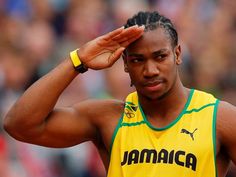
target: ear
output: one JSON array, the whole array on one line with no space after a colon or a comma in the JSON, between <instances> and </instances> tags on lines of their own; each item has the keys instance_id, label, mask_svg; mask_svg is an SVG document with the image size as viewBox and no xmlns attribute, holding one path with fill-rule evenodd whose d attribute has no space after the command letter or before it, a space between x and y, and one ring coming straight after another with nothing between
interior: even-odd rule
<instances>
[{"instance_id":1,"label":"ear","mask_svg":"<svg viewBox=\"0 0 236 177\"><path fill-rule=\"evenodd\" d=\"M181 54L181 47L182 46L178 45L175 47L175 51L174 52L176 64L179 65L182 63Z\"/></svg>"},{"instance_id":2,"label":"ear","mask_svg":"<svg viewBox=\"0 0 236 177\"><path fill-rule=\"evenodd\" d=\"M124 71L128 73L129 71L128 70L127 61L127 57L124 53L122 56L124 63Z\"/></svg>"}]
</instances>

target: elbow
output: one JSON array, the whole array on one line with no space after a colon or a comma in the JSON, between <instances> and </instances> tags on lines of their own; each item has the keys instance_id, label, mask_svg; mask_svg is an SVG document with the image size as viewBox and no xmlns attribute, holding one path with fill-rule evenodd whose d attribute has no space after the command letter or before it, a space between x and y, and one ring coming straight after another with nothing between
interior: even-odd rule
<instances>
[{"instance_id":1,"label":"elbow","mask_svg":"<svg viewBox=\"0 0 236 177\"><path fill-rule=\"evenodd\" d=\"M8 116L6 116L3 120L3 128L7 133L11 132L12 128L12 124L10 120L12 119Z\"/></svg>"},{"instance_id":2,"label":"elbow","mask_svg":"<svg viewBox=\"0 0 236 177\"><path fill-rule=\"evenodd\" d=\"M19 141L30 143L32 143L35 138L39 136L39 134L36 128L32 126L27 126L21 121L23 120L19 121L19 117L12 116L10 115L6 115L3 121L3 128L10 136Z\"/></svg>"},{"instance_id":3,"label":"elbow","mask_svg":"<svg viewBox=\"0 0 236 177\"><path fill-rule=\"evenodd\" d=\"M15 129L15 125L14 124L12 120L11 122L12 118L7 115L4 119L3 122L3 128L8 134L12 135Z\"/></svg>"},{"instance_id":4,"label":"elbow","mask_svg":"<svg viewBox=\"0 0 236 177\"><path fill-rule=\"evenodd\" d=\"M4 119L3 122L3 129L12 137L18 140L22 141L22 138L19 137L21 137L19 133L20 131L18 130L19 126L17 126L15 122L14 123L13 118L7 115Z\"/></svg>"}]
</instances>

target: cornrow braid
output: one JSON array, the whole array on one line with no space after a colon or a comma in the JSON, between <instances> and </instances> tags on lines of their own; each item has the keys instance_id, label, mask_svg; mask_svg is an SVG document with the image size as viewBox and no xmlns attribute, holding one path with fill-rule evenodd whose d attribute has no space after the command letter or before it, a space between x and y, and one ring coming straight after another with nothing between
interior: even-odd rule
<instances>
[{"instance_id":1,"label":"cornrow braid","mask_svg":"<svg viewBox=\"0 0 236 177\"><path fill-rule=\"evenodd\" d=\"M126 28L136 25L140 26L144 25L145 27L145 31L154 30L158 28L158 27L162 27L168 34L170 36L172 47L173 47L177 46L178 42L178 35L176 30L170 19L169 19L164 16L159 14L159 13L155 11L153 12L139 12L131 18L127 20L127 23L123 26Z\"/></svg>"}]
</instances>

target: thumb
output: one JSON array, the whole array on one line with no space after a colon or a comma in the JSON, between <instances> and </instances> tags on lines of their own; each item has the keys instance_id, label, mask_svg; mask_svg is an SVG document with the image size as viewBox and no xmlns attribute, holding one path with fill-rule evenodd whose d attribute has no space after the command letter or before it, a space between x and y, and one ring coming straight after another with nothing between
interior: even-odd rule
<instances>
[{"instance_id":1,"label":"thumb","mask_svg":"<svg viewBox=\"0 0 236 177\"><path fill-rule=\"evenodd\" d=\"M109 58L108 61L109 59L109 66L111 66L118 60L125 49L125 47L121 47L119 48L115 51L114 52Z\"/></svg>"}]
</instances>

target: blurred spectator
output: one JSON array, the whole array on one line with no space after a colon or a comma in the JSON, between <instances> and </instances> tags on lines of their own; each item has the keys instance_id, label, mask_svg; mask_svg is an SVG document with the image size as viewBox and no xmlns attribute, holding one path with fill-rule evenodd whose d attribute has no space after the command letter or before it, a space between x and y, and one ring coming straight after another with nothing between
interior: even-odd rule
<instances>
[{"instance_id":1,"label":"blurred spectator","mask_svg":"<svg viewBox=\"0 0 236 177\"><path fill-rule=\"evenodd\" d=\"M197 0L193 1L183 0L99 0L95 1L89 0L0 0L0 114L2 118L9 107L28 86L49 71L56 64L68 56L69 52L95 37L124 24L127 19L140 10L156 10L173 20L179 32L182 49L183 64L181 66L181 74L186 86L194 87L214 93L215 95L236 105L236 71L235 67L236 49L236 1L224 0ZM86 177L105 176L105 171L97 152L91 143L87 143L71 148L58 150L30 145L13 140L1 130L0 135L0 176L9 177ZM133 89L130 85L129 75L123 71L123 63L121 58L113 67L103 71L90 71L74 80L72 84L64 91L56 106L67 106L89 97L110 97L122 99ZM236 170L233 164L227 177L236 177Z\"/></svg>"},{"instance_id":2,"label":"blurred spectator","mask_svg":"<svg viewBox=\"0 0 236 177\"><path fill-rule=\"evenodd\" d=\"M130 1L124 0L111 0L111 10L114 17L114 21L116 26L121 26L125 23L127 19L132 17L133 15L139 11L146 11L149 9L149 5L147 1L143 0L128 0Z\"/></svg>"},{"instance_id":3,"label":"blurred spectator","mask_svg":"<svg viewBox=\"0 0 236 177\"><path fill-rule=\"evenodd\" d=\"M127 94L133 91L134 91L134 89L131 85L131 81L128 74L124 72L124 65L122 59L120 59L110 68L105 70L106 89L107 95L108 93L107 97L110 97L115 98L120 100L124 100L126 98Z\"/></svg>"}]
</instances>

